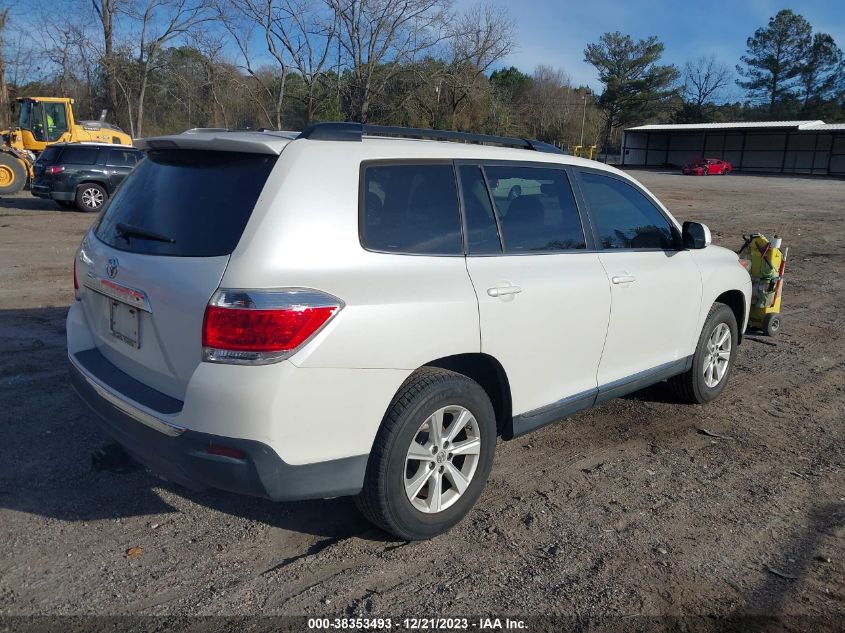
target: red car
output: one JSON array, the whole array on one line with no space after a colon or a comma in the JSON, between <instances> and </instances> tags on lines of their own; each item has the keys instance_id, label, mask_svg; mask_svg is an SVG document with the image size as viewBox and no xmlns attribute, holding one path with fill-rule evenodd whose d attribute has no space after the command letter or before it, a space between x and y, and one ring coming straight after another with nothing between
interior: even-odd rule
<instances>
[{"instance_id":1,"label":"red car","mask_svg":"<svg viewBox=\"0 0 845 633\"><path fill-rule=\"evenodd\" d=\"M726 175L732 172L732 165L728 162L720 159L712 158L699 158L691 161L683 167L682 172L686 175L697 175L701 176L712 175Z\"/></svg>"}]
</instances>

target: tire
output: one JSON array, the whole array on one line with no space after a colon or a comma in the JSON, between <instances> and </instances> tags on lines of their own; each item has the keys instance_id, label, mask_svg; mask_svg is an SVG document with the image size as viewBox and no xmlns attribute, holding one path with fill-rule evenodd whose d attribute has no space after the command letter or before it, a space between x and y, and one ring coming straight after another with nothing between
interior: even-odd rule
<instances>
[{"instance_id":1,"label":"tire","mask_svg":"<svg viewBox=\"0 0 845 633\"><path fill-rule=\"evenodd\" d=\"M726 168L722 171L722 175L727 175L729 174L729 170Z\"/></svg>"},{"instance_id":2,"label":"tire","mask_svg":"<svg viewBox=\"0 0 845 633\"><path fill-rule=\"evenodd\" d=\"M375 440L368 462L363 489L355 498L356 505L365 517L379 527L403 540L409 541L428 539L446 532L464 518L480 496L492 466L497 435L495 413L486 392L474 381L464 375L435 367L424 367L411 375L400 388L387 411ZM439 442L432 437L430 423L436 421L443 432ZM468 482L462 493L456 483L456 469ZM462 419L449 444L448 437L454 423ZM466 454L454 454L448 449L461 445ZM421 460L410 456L414 445L414 452Z\"/></svg>"},{"instance_id":3,"label":"tire","mask_svg":"<svg viewBox=\"0 0 845 633\"><path fill-rule=\"evenodd\" d=\"M782 330L782 318L780 314L770 313L764 317L762 324L762 330L770 337L777 335Z\"/></svg>"},{"instance_id":4,"label":"tire","mask_svg":"<svg viewBox=\"0 0 845 633\"><path fill-rule=\"evenodd\" d=\"M8 152L0 151L0 195L10 195L22 190L26 184L27 178L27 170L20 160Z\"/></svg>"},{"instance_id":5,"label":"tire","mask_svg":"<svg viewBox=\"0 0 845 633\"><path fill-rule=\"evenodd\" d=\"M681 401L692 404L704 404L713 400L719 396L728 382L735 358L738 338L738 328L734 312L725 304L715 303L712 307L702 329L694 355L691 369L669 380L669 384L676 397ZM729 348L721 347L721 360L728 361L720 376L716 367L712 368L708 378L708 367L713 359L711 352L711 339L717 331L728 332Z\"/></svg>"},{"instance_id":6,"label":"tire","mask_svg":"<svg viewBox=\"0 0 845 633\"><path fill-rule=\"evenodd\" d=\"M87 212L98 212L108 199L108 193L101 185L94 183L84 183L77 188L75 204L80 211Z\"/></svg>"}]
</instances>

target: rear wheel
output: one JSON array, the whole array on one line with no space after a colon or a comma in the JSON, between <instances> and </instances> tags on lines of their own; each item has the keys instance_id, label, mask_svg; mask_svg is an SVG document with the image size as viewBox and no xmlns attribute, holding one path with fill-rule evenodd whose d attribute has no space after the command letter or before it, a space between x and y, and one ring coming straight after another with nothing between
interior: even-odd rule
<instances>
[{"instance_id":1,"label":"rear wheel","mask_svg":"<svg viewBox=\"0 0 845 633\"><path fill-rule=\"evenodd\" d=\"M477 383L463 375L437 368L427 367L419 370L406 380L395 397L382 423L370 456L363 490L356 498L356 505L371 522L404 540L428 539L445 532L464 518L481 494L492 466L497 434L494 411L486 393Z\"/></svg>"},{"instance_id":2,"label":"rear wheel","mask_svg":"<svg viewBox=\"0 0 845 633\"><path fill-rule=\"evenodd\" d=\"M101 186L95 183L84 183L78 187L76 195L76 205L79 210L86 212L97 212L108 199L108 195L105 189Z\"/></svg>"},{"instance_id":3,"label":"rear wheel","mask_svg":"<svg viewBox=\"0 0 845 633\"><path fill-rule=\"evenodd\" d=\"M670 379L669 384L676 396L685 403L702 404L711 401L720 395L728 381L735 357L738 334L737 322L733 311L725 304L715 303L709 313L699 338L691 369L683 374Z\"/></svg>"},{"instance_id":4,"label":"rear wheel","mask_svg":"<svg viewBox=\"0 0 845 633\"><path fill-rule=\"evenodd\" d=\"M8 195L16 193L24 188L27 178L27 171L21 160L6 152L0 151L0 195Z\"/></svg>"}]
</instances>

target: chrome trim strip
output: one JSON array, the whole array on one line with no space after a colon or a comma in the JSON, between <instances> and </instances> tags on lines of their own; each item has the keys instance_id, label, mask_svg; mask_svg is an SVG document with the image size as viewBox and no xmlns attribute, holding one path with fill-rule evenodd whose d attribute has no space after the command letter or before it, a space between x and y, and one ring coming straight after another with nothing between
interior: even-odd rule
<instances>
[{"instance_id":1,"label":"chrome trim strip","mask_svg":"<svg viewBox=\"0 0 845 633\"><path fill-rule=\"evenodd\" d=\"M137 421L155 430L171 437L177 437L186 431L184 427L163 420L148 413L135 402L122 397L112 391L105 385L85 371L72 354L68 354L69 361L79 373L96 392L101 397L125 414Z\"/></svg>"},{"instance_id":2,"label":"chrome trim strip","mask_svg":"<svg viewBox=\"0 0 845 633\"><path fill-rule=\"evenodd\" d=\"M88 272L83 284L87 288L105 296L127 304L149 313L152 312L149 300L147 295L144 291L117 283L109 279L103 278Z\"/></svg>"}]
</instances>

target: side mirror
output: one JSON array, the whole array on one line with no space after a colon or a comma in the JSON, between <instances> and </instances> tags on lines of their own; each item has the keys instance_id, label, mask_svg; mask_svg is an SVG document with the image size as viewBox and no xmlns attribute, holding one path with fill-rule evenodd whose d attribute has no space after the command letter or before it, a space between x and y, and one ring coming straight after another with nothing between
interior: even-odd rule
<instances>
[{"instance_id":1,"label":"side mirror","mask_svg":"<svg viewBox=\"0 0 845 633\"><path fill-rule=\"evenodd\" d=\"M687 221L683 223L682 232L683 244L684 248L691 249L703 249L712 242L711 233L709 229L706 225L696 222Z\"/></svg>"}]
</instances>

